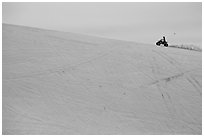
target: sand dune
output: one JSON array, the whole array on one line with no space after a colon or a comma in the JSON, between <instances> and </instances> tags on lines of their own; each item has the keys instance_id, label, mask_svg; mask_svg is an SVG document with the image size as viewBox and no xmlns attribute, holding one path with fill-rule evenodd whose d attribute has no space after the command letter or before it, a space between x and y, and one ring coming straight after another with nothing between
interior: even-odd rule
<instances>
[{"instance_id":1,"label":"sand dune","mask_svg":"<svg viewBox=\"0 0 204 137\"><path fill-rule=\"evenodd\" d=\"M183 50L172 48L157 47L153 45L148 45L125 41L115 40L70 33L60 32L27 27L3 24L2 30L3 47L2 57L3 63L3 103L2 107L3 111L3 134L202 134L202 52Z\"/></svg>"}]
</instances>

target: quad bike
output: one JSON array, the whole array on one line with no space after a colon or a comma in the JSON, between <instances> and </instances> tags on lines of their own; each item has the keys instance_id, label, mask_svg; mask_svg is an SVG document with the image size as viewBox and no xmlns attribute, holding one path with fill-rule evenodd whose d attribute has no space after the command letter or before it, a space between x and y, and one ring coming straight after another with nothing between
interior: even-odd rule
<instances>
[{"instance_id":1,"label":"quad bike","mask_svg":"<svg viewBox=\"0 0 204 137\"><path fill-rule=\"evenodd\" d=\"M162 44L166 47L168 47L168 44L166 40L165 41L165 37L162 38L164 39L162 39L157 42L156 43L157 46L160 46Z\"/></svg>"}]
</instances>

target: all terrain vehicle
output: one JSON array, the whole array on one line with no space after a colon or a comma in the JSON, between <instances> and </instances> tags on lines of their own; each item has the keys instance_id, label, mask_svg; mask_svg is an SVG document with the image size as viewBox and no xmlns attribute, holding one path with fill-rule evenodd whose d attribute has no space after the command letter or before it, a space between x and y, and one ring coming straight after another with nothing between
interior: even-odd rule
<instances>
[{"instance_id":1,"label":"all terrain vehicle","mask_svg":"<svg viewBox=\"0 0 204 137\"><path fill-rule=\"evenodd\" d=\"M168 45L167 41L166 41L164 36L163 35L163 39L162 39L157 42L156 43L157 46L160 46L162 44L166 47L168 47Z\"/></svg>"}]
</instances>

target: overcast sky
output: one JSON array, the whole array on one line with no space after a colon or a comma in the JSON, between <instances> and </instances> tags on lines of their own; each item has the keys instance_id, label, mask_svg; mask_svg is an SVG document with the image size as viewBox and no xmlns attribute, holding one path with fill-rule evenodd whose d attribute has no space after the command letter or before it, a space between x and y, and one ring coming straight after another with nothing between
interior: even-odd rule
<instances>
[{"instance_id":1,"label":"overcast sky","mask_svg":"<svg viewBox=\"0 0 204 137\"><path fill-rule=\"evenodd\" d=\"M69 3L3 3L3 13L2 18L4 23L29 26L64 31L82 33L111 38L154 44L154 43L165 35L167 40L170 44L194 44L202 47L202 3L154 3L117 3L73 3L67 2Z\"/></svg>"}]
</instances>

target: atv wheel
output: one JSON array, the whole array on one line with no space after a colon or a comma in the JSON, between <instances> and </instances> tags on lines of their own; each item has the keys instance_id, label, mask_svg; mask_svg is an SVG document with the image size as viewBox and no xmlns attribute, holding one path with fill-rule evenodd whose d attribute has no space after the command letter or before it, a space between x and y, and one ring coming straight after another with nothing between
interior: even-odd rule
<instances>
[{"instance_id":1,"label":"atv wheel","mask_svg":"<svg viewBox=\"0 0 204 137\"><path fill-rule=\"evenodd\" d=\"M160 42L157 42L156 45L159 46L160 46Z\"/></svg>"},{"instance_id":2,"label":"atv wheel","mask_svg":"<svg viewBox=\"0 0 204 137\"><path fill-rule=\"evenodd\" d=\"M165 47L169 47L168 46L167 42L166 44L164 44Z\"/></svg>"}]
</instances>

